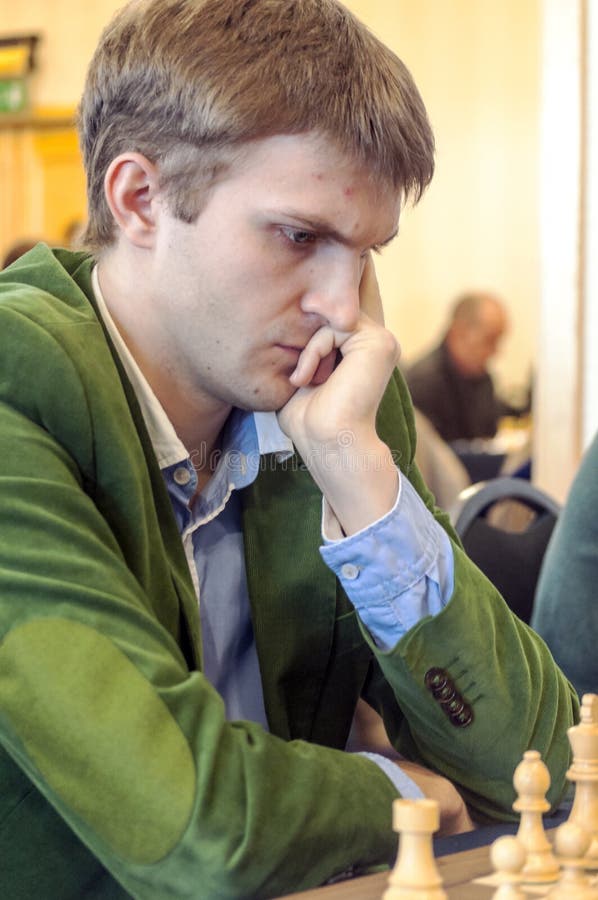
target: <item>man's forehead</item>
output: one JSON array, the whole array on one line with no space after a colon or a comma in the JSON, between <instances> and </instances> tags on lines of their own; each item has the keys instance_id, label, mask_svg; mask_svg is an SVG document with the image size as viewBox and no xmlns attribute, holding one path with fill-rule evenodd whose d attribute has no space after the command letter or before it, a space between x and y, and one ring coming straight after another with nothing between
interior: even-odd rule
<instances>
[{"instance_id":1,"label":"man's forehead","mask_svg":"<svg viewBox=\"0 0 598 900\"><path fill-rule=\"evenodd\" d=\"M367 163L355 153L342 146L336 139L318 131L309 131L296 134L279 134L258 138L241 144L236 148L234 165L238 171L251 168L257 161L272 162L292 155L301 156L310 160L313 177L317 179L324 178L331 163L338 169L352 171L361 178L366 179L371 183L372 190L399 196L403 193L401 187L393 184L391 180L382 177L374 164Z\"/></svg>"},{"instance_id":2,"label":"man's forehead","mask_svg":"<svg viewBox=\"0 0 598 900\"><path fill-rule=\"evenodd\" d=\"M374 210L381 227L376 236L376 243L386 244L396 235L402 198L401 191L393 184L376 176L372 169L354 156L340 148L337 142L319 133L310 132L295 135L278 135L257 139L240 147L226 178L250 185L254 198L273 213L283 212L316 231L326 233L338 232L337 236L344 242L350 242L358 222Z\"/></svg>"}]
</instances>

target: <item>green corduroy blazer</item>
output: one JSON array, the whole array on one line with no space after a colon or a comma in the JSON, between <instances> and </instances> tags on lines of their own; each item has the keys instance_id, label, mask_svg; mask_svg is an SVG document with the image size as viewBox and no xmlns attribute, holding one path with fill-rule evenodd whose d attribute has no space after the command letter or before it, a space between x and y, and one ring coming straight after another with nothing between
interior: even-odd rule
<instances>
[{"instance_id":1,"label":"green corduroy blazer","mask_svg":"<svg viewBox=\"0 0 598 900\"><path fill-rule=\"evenodd\" d=\"M415 435L411 404L400 374L394 375L379 410L378 425L398 464L456 544L454 597L440 615L423 619L390 652L379 652L319 552L321 496L301 462L267 458L255 483L243 492L243 524L249 593L270 734L251 722L226 722L222 700L201 673L201 642L196 598L171 507L135 396L93 306L90 257L40 246L0 276L0 894L8 898L191 898L205 900L265 898L313 886L344 870L389 863L397 848L390 821L394 787L373 762L343 751L358 696L364 696L382 715L397 750L456 781L477 818L511 818L513 770L526 748L539 749L552 772L551 802L560 798L569 757L566 729L574 721L576 697L540 639L512 615L493 587L464 555L446 517L435 506L414 464ZM472 723L458 728L426 684L426 672L441 667L474 712Z\"/></svg>"}]
</instances>

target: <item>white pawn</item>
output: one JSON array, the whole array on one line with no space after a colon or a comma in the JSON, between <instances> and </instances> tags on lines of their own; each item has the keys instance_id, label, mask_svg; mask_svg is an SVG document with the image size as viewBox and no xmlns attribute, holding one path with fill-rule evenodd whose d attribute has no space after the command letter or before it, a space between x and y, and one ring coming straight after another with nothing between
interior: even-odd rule
<instances>
[{"instance_id":1,"label":"white pawn","mask_svg":"<svg viewBox=\"0 0 598 900\"><path fill-rule=\"evenodd\" d=\"M437 801L430 799L401 799L393 800L393 830L399 833L399 847L397 859L388 881L388 887L381 900L447 900L447 896L442 887L442 881L437 868L433 852L432 836L439 826L439 807Z\"/></svg>"},{"instance_id":2,"label":"white pawn","mask_svg":"<svg viewBox=\"0 0 598 900\"><path fill-rule=\"evenodd\" d=\"M593 887L586 873L584 857L589 847L591 840L591 835L577 823L567 822L557 828L555 838L556 849L562 869L562 873L558 883L547 895L554 900L598 900L598 889Z\"/></svg>"},{"instance_id":3,"label":"white pawn","mask_svg":"<svg viewBox=\"0 0 598 900\"><path fill-rule=\"evenodd\" d=\"M518 795L513 805L513 809L521 814L520 825L516 836L523 845L526 852L526 861L522 871L524 883L549 883L557 880L559 869L544 830L542 814L551 808L545 798L550 784L550 774L538 751L530 750L525 752L522 761L515 770L513 782Z\"/></svg>"},{"instance_id":4,"label":"white pawn","mask_svg":"<svg viewBox=\"0 0 598 900\"><path fill-rule=\"evenodd\" d=\"M589 864L595 869L598 865L598 694L584 694L582 701L579 724L570 728L568 734L573 754L573 763L567 773L567 778L575 784L575 794L569 820L578 823L590 834L591 842L587 855Z\"/></svg>"},{"instance_id":5,"label":"white pawn","mask_svg":"<svg viewBox=\"0 0 598 900\"><path fill-rule=\"evenodd\" d=\"M493 896L493 900L526 900L526 895L520 887L522 879L521 872L526 859L525 849L520 841L514 836L505 835L494 841L490 850L490 858L496 874L496 881L500 884Z\"/></svg>"}]
</instances>

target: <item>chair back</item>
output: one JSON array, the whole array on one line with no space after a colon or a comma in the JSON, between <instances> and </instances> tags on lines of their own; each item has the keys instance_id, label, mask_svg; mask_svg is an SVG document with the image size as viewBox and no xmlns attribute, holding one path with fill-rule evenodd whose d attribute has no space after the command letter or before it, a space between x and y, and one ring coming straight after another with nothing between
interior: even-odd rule
<instances>
[{"instance_id":1,"label":"chair back","mask_svg":"<svg viewBox=\"0 0 598 900\"><path fill-rule=\"evenodd\" d=\"M536 584L545 551L561 509L560 504L543 491L525 480L511 477L499 477L486 482L480 482L464 490L459 497L459 510L455 522L455 528L468 555L500 591L511 609L524 621L529 623L532 613Z\"/></svg>"}]
</instances>

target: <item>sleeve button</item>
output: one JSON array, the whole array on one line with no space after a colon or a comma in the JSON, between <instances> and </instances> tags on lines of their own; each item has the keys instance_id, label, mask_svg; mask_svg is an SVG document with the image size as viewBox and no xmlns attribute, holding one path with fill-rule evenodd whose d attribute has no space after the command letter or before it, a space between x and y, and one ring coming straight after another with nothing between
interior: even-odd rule
<instances>
[{"instance_id":1,"label":"sleeve button","mask_svg":"<svg viewBox=\"0 0 598 900\"><path fill-rule=\"evenodd\" d=\"M445 686L453 684L444 669L435 666L427 671L424 677L424 681L427 688L434 694L438 691L442 690Z\"/></svg>"},{"instance_id":2,"label":"sleeve button","mask_svg":"<svg viewBox=\"0 0 598 900\"><path fill-rule=\"evenodd\" d=\"M446 701L445 704L447 713L452 717L458 717L465 711L465 704L461 697L455 692L450 700Z\"/></svg>"},{"instance_id":3,"label":"sleeve button","mask_svg":"<svg viewBox=\"0 0 598 900\"><path fill-rule=\"evenodd\" d=\"M440 689L433 690L433 695L442 705L451 703L457 695L455 688L451 683L448 683Z\"/></svg>"},{"instance_id":4,"label":"sleeve button","mask_svg":"<svg viewBox=\"0 0 598 900\"><path fill-rule=\"evenodd\" d=\"M360 571L358 566L350 563L342 564L341 570L341 574L343 578L350 581L355 580L358 576Z\"/></svg>"},{"instance_id":5,"label":"sleeve button","mask_svg":"<svg viewBox=\"0 0 598 900\"><path fill-rule=\"evenodd\" d=\"M458 714L452 717L451 716L451 721L458 727L466 727L470 725L474 718L472 709L469 706L465 705L464 709Z\"/></svg>"}]
</instances>

